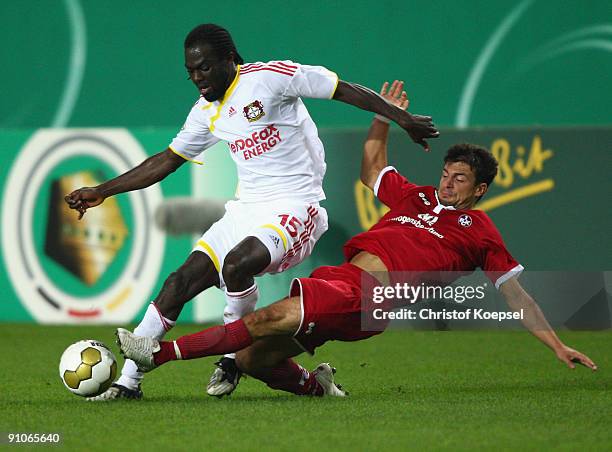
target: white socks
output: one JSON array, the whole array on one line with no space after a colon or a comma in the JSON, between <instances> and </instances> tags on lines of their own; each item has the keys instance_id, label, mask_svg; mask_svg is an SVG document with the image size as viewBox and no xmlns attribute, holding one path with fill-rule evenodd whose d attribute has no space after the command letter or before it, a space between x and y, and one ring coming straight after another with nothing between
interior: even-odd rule
<instances>
[{"instance_id":1,"label":"white socks","mask_svg":"<svg viewBox=\"0 0 612 452\"><path fill-rule=\"evenodd\" d=\"M224 310L224 323L227 324L237 320L254 311L258 299L259 293L257 285L256 284L241 292L230 292L226 290L226 306ZM236 354L234 353L224 355L227 357L234 359Z\"/></svg>"},{"instance_id":2,"label":"white socks","mask_svg":"<svg viewBox=\"0 0 612 452\"><path fill-rule=\"evenodd\" d=\"M247 314L254 311L259 295L258 289L256 283L254 285L242 292L228 292L226 289L226 306L224 312L224 324L230 323L241 318ZM168 319L163 316L153 302L148 307L142 320L138 326L134 329L134 334L141 336L148 336L160 340L164 337L165 333L173 327L176 322ZM143 373L138 371L136 365L132 360L126 359L123 366L120 377L116 383L131 389L136 389L140 384L143 378ZM227 354L226 357L235 358L235 354Z\"/></svg>"},{"instance_id":3,"label":"white socks","mask_svg":"<svg viewBox=\"0 0 612 452\"><path fill-rule=\"evenodd\" d=\"M174 326L176 322L168 319L163 316L154 303L150 303L142 320L138 326L134 330L134 334L141 336L147 336L152 337L158 340L162 339L166 332ZM126 359L122 369L121 375L116 383L131 389L136 389L143 378L143 373L138 371L136 365L133 360Z\"/></svg>"}]
</instances>

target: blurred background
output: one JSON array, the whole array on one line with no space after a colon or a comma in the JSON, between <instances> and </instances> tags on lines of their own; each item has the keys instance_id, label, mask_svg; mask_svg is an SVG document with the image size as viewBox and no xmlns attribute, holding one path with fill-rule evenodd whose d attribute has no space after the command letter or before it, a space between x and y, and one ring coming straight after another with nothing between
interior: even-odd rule
<instances>
[{"instance_id":1,"label":"blurred background","mask_svg":"<svg viewBox=\"0 0 612 452\"><path fill-rule=\"evenodd\" d=\"M3 96L0 125L6 128L63 126L76 127L179 127L197 94L185 76L182 47L183 39L193 26L207 21L227 26L246 62L290 59L307 64L323 65L337 72L341 78L373 87L390 78L405 79L414 111L432 113L439 125L609 125L610 97L612 6L604 0L554 2L546 0L504 1L345 1L311 2L271 1L261 2L237 1L229 5L188 0L175 4L168 2L94 2L79 0L43 0L35 2L5 1L0 7L4 28L2 61L10 62L2 74ZM320 127L364 127L370 115L335 103L311 102L308 107Z\"/></svg>"},{"instance_id":2,"label":"blurred background","mask_svg":"<svg viewBox=\"0 0 612 452\"><path fill-rule=\"evenodd\" d=\"M582 289L561 322L576 328L610 328L609 274L611 258L610 171L612 167L612 3L602 0L556 2L551 0L436 2L415 1L239 2L228 4L190 1L171 3L65 0L33 2L5 1L0 6L3 26L0 120L0 188L2 192L2 271L0 275L0 316L4 321L58 323L124 323L137 319L168 275L184 261L199 234L173 233L167 214L180 202L198 201L205 221L213 220L223 202L233 196L236 184L235 169L222 142L206 153L204 166L185 167L157 186L108 201L80 221L63 206L62 196L74 187L93 185L119 174L166 147L181 126L198 94L185 75L182 45L185 35L198 23L213 22L230 29L240 54L249 62L282 59L329 67L343 79L378 89L384 80L404 79L413 112L431 115L443 133L427 155L395 127L390 140L390 161L418 184L437 185L445 148L456 142L475 142L489 147L500 162L500 173L480 207L494 219L512 253L529 270L558 271L560 276L549 284L575 279ZM342 262L341 242L372 225L385 210L358 181L360 152L372 114L332 101L305 100L326 147L328 170L325 185L330 228L306 263L283 274L261 278L262 305L284 296L291 278L308 274L315 266ZM223 309L223 296L214 288L187 306L179 320L185 322L217 320ZM555 309L554 292L543 292L539 301L545 309Z\"/></svg>"}]
</instances>

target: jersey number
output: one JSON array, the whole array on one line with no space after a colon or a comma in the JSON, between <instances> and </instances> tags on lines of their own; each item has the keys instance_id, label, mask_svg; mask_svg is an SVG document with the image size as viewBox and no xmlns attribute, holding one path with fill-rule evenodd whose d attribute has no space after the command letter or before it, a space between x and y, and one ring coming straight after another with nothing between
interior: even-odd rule
<instances>
[{"instance_id":1,"label":"jersey number","mask_svg":"<svg viewBox=\"0 0 612 452\"><path fill-rule=\"evenodd\" d=\"M296 217L283 214L278 216L282 218L281 219L280 224L285 227L290 236L294 238L298 235L298 227L303 225L301 221Z\"/></svg>"}]
</instances>

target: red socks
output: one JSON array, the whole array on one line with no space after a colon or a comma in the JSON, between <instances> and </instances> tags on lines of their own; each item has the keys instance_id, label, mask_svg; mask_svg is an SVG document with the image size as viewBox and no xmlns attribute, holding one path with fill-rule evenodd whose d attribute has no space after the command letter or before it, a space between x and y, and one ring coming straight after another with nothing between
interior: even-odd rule
<instances>
[{"instance_id":1,"label":"red socks","mask_svg":"<svg viewBox=\"0 0 612 452\"><path fill-rule=\"evenodd\" d=\"M194 334L183 336L173 342L168 342L164 341L160 342L161 350L154 355L154 360L156 365L160 365L168 361L180 359L192 359L206 356L221 355L238 351L252 344L253 340L243 320L240 319L223 326L215 326Z\"/></svg>"},{"instance_id":2,"label":"red socks","mask_svg":"<svg viewBox=\"0 0 612 452\"><path fill-rule=\"evenodd\" d=\"M299 395L323 396L324 392L323 389L316 379L313 373L309 372L299 365L290 359L286 359L275 368L267 371L265 375L255 375L255 377L266 383L270 388L285 391Z\"/></svg>"},{"instance_id":3,"label":"red socks","mask_svg":"<svg viewBox=\"0 0 612 452\"><path fill-rule=\"evenodd\" d=\"M243 320L241 319L223 326L215 326L194 334L183 336L175 341L160 341L161 350L154 354L154 361L158 366L166 362L179 359L183 360L215 355L221 355L238 351L252 344L253 340ZM322 396L324 392L314 375L290 359L286 359L273 369L266 369L254 377L266 383L270 388L285 391L299 395Z\"/></svg>"}]
</instances>

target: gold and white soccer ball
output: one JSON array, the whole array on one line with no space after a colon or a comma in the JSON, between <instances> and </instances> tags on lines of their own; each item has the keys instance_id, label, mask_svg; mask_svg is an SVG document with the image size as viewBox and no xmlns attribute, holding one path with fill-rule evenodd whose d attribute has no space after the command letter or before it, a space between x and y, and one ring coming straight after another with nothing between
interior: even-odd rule
<instances>
[{"instance_id":1,"label":"gold and white soccer ball","mask_svg":"<svg viewBox=\"0 0 612 452\"><path fill-rule=\"evenodd\" d=\"M93 340L83 340L70 345L62 354L59 367L59 374L66 388L74 394L85 397L92 397L100 394L107 390L115 379L117 368L115 356L103 343Z\"/></svg>"}]
</instances>

